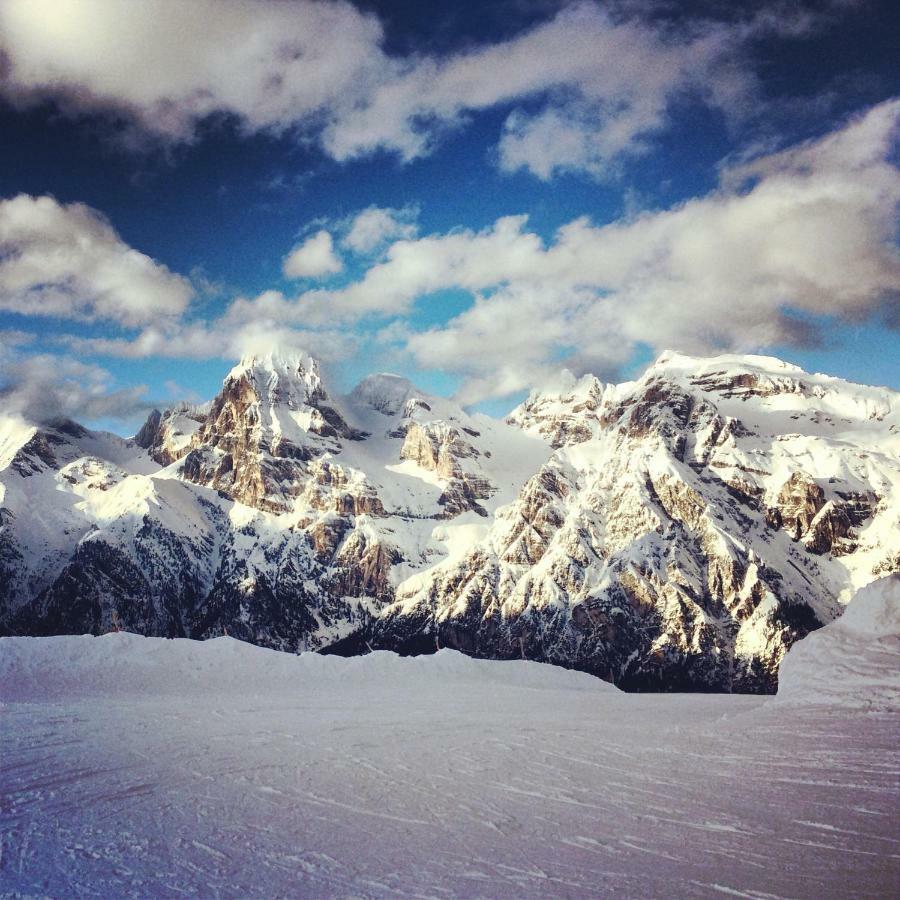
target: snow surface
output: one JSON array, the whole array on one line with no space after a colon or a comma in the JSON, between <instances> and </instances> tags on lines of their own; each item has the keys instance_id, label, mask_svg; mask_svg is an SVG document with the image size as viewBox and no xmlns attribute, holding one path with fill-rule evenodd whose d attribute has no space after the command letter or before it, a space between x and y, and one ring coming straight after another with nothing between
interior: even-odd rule
<instances>
[{"instance_id":1,"label":"snow surface","mask_svg":"<svg viewBox=\"0 0 900 900\"><path fill-rule=\"evenodd\" d=\"M449 650L411 660L382 652L352 659L279 653L222 638L202 643L114 634L102 637L0 638L0 835L0 895L133 897L424 896L498 897L891 896L900 882L896 704L871 711L726 695L626 695L590 676L533 663L475 661ZM857 635L879 638L885 606L864 598L849 620ZM794 666L794 687L803 680L810 671ZM832 626L819 634L825 644L840 630Z\"/></svg>"},{"instance_id":2,"label":"snow surface","mask_svg":"<svg viewBox=\"0 0 900 900\"><path fill-rule=\"evenodd\" d=\"M11 462L20 448L26 444L38 430L35 426L25 421L21 416L2 413L0 417L0 471L6 468Z\"/></svg>"},{"instance_id":3,"label":"snow surface","mask_svg":"<svg viewBox=\"0 0 900 900\"><path fill-rule=\"evenodd\" d=\"M780 667L778 701L785 704L860 706L867 709L900 709L900 574L881 579L858 591L841 617L798 643L787 654Z\"/></svg>"}]
</instances>

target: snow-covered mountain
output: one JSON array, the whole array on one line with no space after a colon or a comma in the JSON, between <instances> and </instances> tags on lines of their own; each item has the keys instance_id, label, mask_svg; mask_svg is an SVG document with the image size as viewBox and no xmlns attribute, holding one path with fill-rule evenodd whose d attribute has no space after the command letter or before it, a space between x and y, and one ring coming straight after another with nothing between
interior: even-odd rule
<instances>
[{"instance_id":1,"label":"snow-covered mountain","mask_svg":"<svg viewBox=\"0 0 900 900\"><path fill-rule=\"evenodd\" d=\"M809 374L772 358L720 357L706 361L666 353L635 383L603 386L590 375L551 395L533 394L507 421L549 440L556 450L524 487L516 502L498 511L486 537L470 550L400 585L395 603L385 610L376 626L388 646L399 646L436 626L445 640L475 653L517 654L583 667L634 689L678 689L700 685L747 690L773 689L780 658L794 640L837 616L855 588L900 567L900 411L897 393Z\"/></svg>"},{"instance_id":2,"label":"snow-covered mountain","mask_svg":"<svg viewBox=\"0 0 900 900\"><path fill-rule=\"evenodd\" d=\"M589 376L531 396L503 422L472 414L393 375L371 375L345 397L329 391L316 360L304 354L272 354L241 359L210 404L155 412L131 442L65 422L38 425L0 414L0 629L6 633L104 632L116 626L152 635L205 637L227 634L279 649L326 649L349 653L373 647L415 652L449 645L483 657L527 657L582 668L629 688L772 690L781 656L796 639L835 618L856 588L900 568L900 394L798 370L773 358L728 356L702 360L666 353L636 382L608 386Z\"/></svg>"}]
</instances>

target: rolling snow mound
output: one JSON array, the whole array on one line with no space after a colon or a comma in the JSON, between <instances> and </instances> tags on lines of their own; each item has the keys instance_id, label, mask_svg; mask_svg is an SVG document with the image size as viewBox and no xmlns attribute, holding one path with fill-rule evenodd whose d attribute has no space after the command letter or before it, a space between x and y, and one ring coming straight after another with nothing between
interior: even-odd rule
<instances>
[{"instance_id":1,"label":"rolling snow mound","mask_svg":"<svg viewBox=\"0 0 900 900\"><path fill-rule=\"evenodd\" d=\"M795 645L781 664L777 702L808 705L832 705L895 710L900 704L900 575L891 575L877 581L858 591L840 619L811 634Z\"/></svg>"},{"instance_id":2,"label":"rolling snow mound","mask_svg":"<svg viewBox=\"0 0 900 900\"><path fill-rule=\"evenodd\" d=\"M299 696L322 687L349 687L384 692L453 689L454 685L484 684L485 688L568 690L621 694L615 687L592 676L546 664L522 660L501 662L474 659L448 648L429 656L405 657L384 650L352 658L307 653L296 655L264 648L226 637L202 641L145 637L123 632L100 636L0 637L0 702L32 702L94 696L167 695L201 692L248 694L295 694Z\"/></svg>"}]
</instances>

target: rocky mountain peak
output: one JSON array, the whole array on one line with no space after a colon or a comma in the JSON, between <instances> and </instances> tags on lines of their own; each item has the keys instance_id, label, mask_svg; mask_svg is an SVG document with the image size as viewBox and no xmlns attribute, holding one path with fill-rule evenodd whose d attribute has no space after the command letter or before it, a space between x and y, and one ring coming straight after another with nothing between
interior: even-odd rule
<instances>
[{"instance_id":1,"label":"rocky mountain peak","mask_svg":"<svg viewBox=\"0 0 900 900\"><path fill-rule=\"evenodd\" d=\"M300 492L309 476L307 464L327 453L340 454L343 440L361 440L366 434L350 426L324 389L319 362L308 354L275 349L269 353L247 355L226 375L221 392L212 400L208 412L185 446L181 472L186 479L215 488L248 505L277 512L286 509Z\"/></svg>"},{"instance_id":2,"label":"rocky mountain peak","mask_svg":"<svg viewBox=\"0 0 900 900\"><path fill-rule=\"evenodd\" d=\"M641 381L659 379L677 383L686 388L714 394L721 398L765 398L783 394L792 394L807 397L822 393L821 376L811 376L800 368L774 357L755 355L723 354L706 359L666 350L643 374ZM825 379L836 382L840 379Z\"/></svg>"},{"instance_id":3,"label":"rocky mountain peak","mask_svg":"<svg viewBox=\"0 0 900 900\"><path fill-rule=\"evenodd\" d=\"M750 369L785 374L804 375L804 369L776 357L752 354L719 354L715 356L695 356L669 349L663 351L649 367L647 371L678 373L701 374L708 370L727 368L745 370Z\"/></svg>"},{"instance_id":4,"label":"rocky mountain peak","mask_svg":"<svg viewBox=\"0 0 900 900\"><path fill-rule=\"evenodd\" d=\"M180 403L162 412L157 409L152 410L147 419L133 439L136 445L147 450L153 460L162 465L168 465L182 458L189 450L193 436L205 421L210 409L210 403L197 405L186 403Z\"/></svg>"},{"instance_id":5,"label":"rocky mountain peak","mask_svg":"<svg viewBox=\"0 0 900 900\"><path fill-rule=\"evenodd\" d=\"M378 373L365 377L351 392L350 397L354 402L373 409L387 416L403 415L411 401L430 411L431 407L426 394L404 377L389 373Z\"/></svg>"},{"instance_id":6,"label":"rocky mountain peak","mask_svg":"<svg viewBox=\"0 0 900 900\"><path fill-rule=\"evenodd\" d=\"M541 390L532 391L528 398L508 415L506 422L545 439L555 448L571 443L578 443L589 440L597 434L604 399L609 399L610 391L595 375L587 374L579 378L564 370L556 384Z\"/></svg>"},{"instance_id":7,"label":"rocky mountain peak","mask_svg":"<svg viewBox=\"0 0 900 900\"><path fill-rule=\"evenodd\" d=\"M358 408L376 411L389 419L402 420L388 423L394 436L403 436L411 420L422 423L443 421L448 422L464 422L470 419L462 408L451 400L428 393L404 377L387 373L379 373L364 378L348 396L348 400Z\"/></svg>"},{"instance_id":8,"label":"rocky mountain peak","mask_svg":"<svg viewBox=\"0 0 900 900\"><path fill-rule=\"evenodd\" d=\"M275 348L267 353L246 354L225 378L224 387L244 381L252 385L258 400L287 405L291 409L306 404L326 400L328 396L323 384L320 364L317 359L301 351L293 351Z\"/></svg>"},{"instance_id":9,"label":"rocky mountain peak","mask_svg":"<svg viewBox=\"0 0 900 900\"><path fill-rule=\"evenodd\" d=\"M162 420L162 412L158 409L153 409L149 414L147 419L135 435L134 440L137 445L147 450L158 441L159 437L160 427Z\"/></svg>"}]
</instances>

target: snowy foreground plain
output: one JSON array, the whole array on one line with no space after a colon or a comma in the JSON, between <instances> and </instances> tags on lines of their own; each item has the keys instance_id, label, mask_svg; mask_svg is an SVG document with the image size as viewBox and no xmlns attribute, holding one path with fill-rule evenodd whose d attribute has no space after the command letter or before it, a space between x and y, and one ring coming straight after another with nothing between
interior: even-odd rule
<instances>
[{"instance_id":1,"label":"snowy foreground plain","mask_svg":"<svg viewBox=\"0 0 900 900\"><path fill-rule=\"evenodd\" d=\"M900 825L898 821L898 661L900 581L894 577L857 596L842 619L797 645L786 660L780 696L628 695L586 675L532 663L475 661L448 650L417 660L381 653L355 659L275 653L225 638L200 643L129 636L0 639L2 841L0 896L180 897L385 896L849 897L896 896L900 893Z\"/></svg>"}]
</instances>

